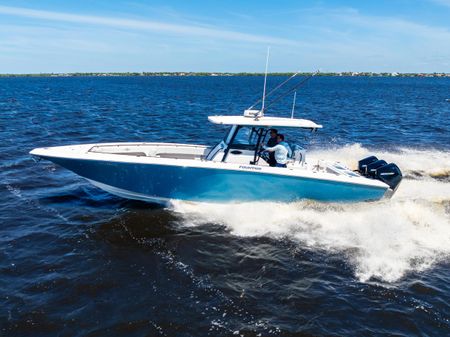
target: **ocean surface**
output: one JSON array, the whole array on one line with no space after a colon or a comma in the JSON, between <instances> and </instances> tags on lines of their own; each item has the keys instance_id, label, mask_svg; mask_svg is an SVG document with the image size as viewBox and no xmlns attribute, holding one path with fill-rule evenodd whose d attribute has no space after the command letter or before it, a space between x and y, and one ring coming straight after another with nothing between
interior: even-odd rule
<instances>
[{"instance_id":1,"label":"ocean surface","mask_svg":"<svg viewBox=\"0 0 450 337\"><path fill-rule=\"evenodd\" d=\"M32 148L80 143L126 141L176 142L214 144L224 136L225 128L208 123L207 116L217 114L240 114L261 96L263 77L84 77L80 78L0 78L0 336L379 336L449 336L450 332L450 104L450 78L403 78L315 77L298 91L295 115L324 125L323 129L312 135L286 131L289 140L298 142L327 159L337 159L353 167L357 161L371 153L398 164L405 177L393 199L367 203L320 203L306 200L290 203L197 204L177 201L166 207L125 200L105 193L74 174L49 162L35 162L28 153ZM291 94L268 111L274 116L290 116L292 99ZM269 87L274 87L285 78L269 77Z\"/></svg>"}]
</instances>

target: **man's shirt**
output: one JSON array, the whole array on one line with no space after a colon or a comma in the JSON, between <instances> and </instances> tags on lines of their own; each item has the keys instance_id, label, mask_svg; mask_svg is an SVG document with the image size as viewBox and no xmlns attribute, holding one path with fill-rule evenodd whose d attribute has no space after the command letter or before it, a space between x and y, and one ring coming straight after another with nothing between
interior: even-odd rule
<instances>
[{"instance_id":1,"label":"man's shirt","mask_svg":"<svg viewBox=\"0 0 450 337\"><path fill-rule=\"evenodd\" d=\"M289 145L285 142L281 142L279 143L273 147L264 147L265 150L270 152L274 152L275 154L275 159L278 164L286 164L287 162L288 155L290 155L291 151Z\"/></svg>"}]
</instances>

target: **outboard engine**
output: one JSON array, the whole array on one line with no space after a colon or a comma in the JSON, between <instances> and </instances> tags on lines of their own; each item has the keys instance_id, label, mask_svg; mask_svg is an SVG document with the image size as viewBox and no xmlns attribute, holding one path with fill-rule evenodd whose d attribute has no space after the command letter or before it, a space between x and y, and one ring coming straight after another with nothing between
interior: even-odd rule
<instances>
[{"instance_id":1,"label":"outboard engine","mask_svg":"<svg viewBox=\"0 0 450 337\"><path fill-rule=\"evenodd\" d=\"M402 174L398 166L393 163L392 163L385 165L376 169L375 174L375 178L380 180L389 185L391 189L395 192L399 185L402 179Z\"/></svg>"},{"instance_id":2,"label":"outboard engine","mask_svg":"<svg viewBox=\"0 0 450 337\"><path fill-rule=\"evenodd\" d=\"M358 164L358 170L360 174L369 178L377 179L383 182L389 186L392 191L391 195L395 192L399 185L402 179L402 175L401 171L398 166L393 163L388 164L385 160L378 160L378 158L374 156L370 156L359 161Z\"/></svg>"},{"instance_id":3,"label":"outboard engine","mask_svg":"<svg viewBox=\"0 0 450 337\"><path fill-rule=\"evenodd\" d=\"M368 165L378 160L378 158L374 156L370 156L359 161L358 164L358 170L362 175L366 175L367 173L367 165Z\"/></svg>"},{"instance_id":4,"label":"outboard engine","mask_svg":"<svg viewBox=\"0 0 450 337\"><path fill-rule=\"evenodd\" d=\"M388 163L384 160L378 160L368 165L367 166L367 171L366 175L372 178L375 178L376 170L381 167L387 164Z\"/></svg>"}]
</instances>

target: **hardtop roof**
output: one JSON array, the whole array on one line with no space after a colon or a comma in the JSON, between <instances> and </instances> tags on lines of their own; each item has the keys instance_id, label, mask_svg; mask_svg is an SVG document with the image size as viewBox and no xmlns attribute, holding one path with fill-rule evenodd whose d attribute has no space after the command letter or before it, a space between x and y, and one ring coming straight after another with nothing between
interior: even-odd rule
<instances>
[{"instance_id":1,"label":"hardtop roof","mask_svg":"<svg viewBox=\"0 0 450 337\"><path fill-rule=\"evenodd\" d=\"M300 128L313 129L322 128L322 125L317 124L311 120L303 119L290 118L274 117L268 117L264 116L256 118L252 117L242 116L225 116L209 116L208 120L214 124L229 125L253 126L268 127L289 127Z\"/></svg>"}]
</instances>

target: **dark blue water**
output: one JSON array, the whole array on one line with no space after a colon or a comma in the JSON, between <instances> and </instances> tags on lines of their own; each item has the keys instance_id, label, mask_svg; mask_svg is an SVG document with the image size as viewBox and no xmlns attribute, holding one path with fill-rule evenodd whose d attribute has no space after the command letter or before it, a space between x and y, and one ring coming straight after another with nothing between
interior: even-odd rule
<instances>
[{"instance_id":1,"label":"dark blue water","mask_svg":"<svg viewBox=\"0 0 450 337\"><path fill-rule=\"evenodd\" d=\"M325 204L307 201L288 204L260 203L211 205L174 202L169 208L120 199L94 188L81 178L49 162L34 162L27 153L35 147L94 142L147 141L214 144L223 136L224 128L207 123L207 116L215 114L239 114L260 97L262 77L150 77L88 78L0 78L0 85L0 336L209 336L414 335L442 336L450 334L450 102L450 78L315 78L298 92L296 115L324 125L324 129L301 141L317 154L351 163L371 152L398 163L406 176L393 200L358 204ZM290 116L291 96L274 107L269 113L279 116ZM284 79L271 77L268 83L273 86ZM289 140L300 136L288 131Z\"/></svg>"}]
</instances>

